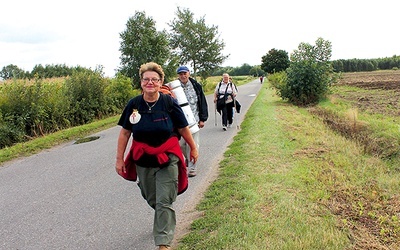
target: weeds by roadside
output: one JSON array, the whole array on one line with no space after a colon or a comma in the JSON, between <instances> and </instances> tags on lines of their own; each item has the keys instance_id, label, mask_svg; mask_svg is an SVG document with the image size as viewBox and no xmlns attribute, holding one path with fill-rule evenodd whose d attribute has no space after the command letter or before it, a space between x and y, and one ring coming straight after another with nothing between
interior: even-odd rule
<instances>
[{"instance_id":1,"label":"weeds by roadside","mask_svg":"<svg viewBox=\"0 0 400 250\"><path fill-rule=\"evenodd\" d=\"M181 239L178 249L365 249L400 249L400 196L399 171L389 171L395 167L379 157L367 154L358 143L337 133L324 124L320 118L309 113L307 109L297 108L279 101L270 89L262 89L258 97L246 115L242 128L225 154L225 158L220 164L220 176L210 187L198 208L205 216L194 221L190 233Z\"/></svg>"}]
</instances>

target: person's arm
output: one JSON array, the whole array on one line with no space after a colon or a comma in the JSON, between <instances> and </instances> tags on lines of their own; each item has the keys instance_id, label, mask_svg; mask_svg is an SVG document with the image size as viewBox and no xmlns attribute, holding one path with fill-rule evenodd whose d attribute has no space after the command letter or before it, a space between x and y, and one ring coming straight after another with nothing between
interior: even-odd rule
<instances>
[{"instance_id":1,"label":"person's arm","mask_svg":"<svg viewBox=\"0 0 400 250\"><path fill-rule=\"evenodd\" d=\"M200 128L203 128L205 124L205 123L208 119L208 106L206 98L203 90L200 84L199 85L199 89L200 93L198 103L201 105L198 107L199 115L199 122L198 124Z\"/></svg>"},{"instance_id":2,"label":"person's arm","mask_svg":"<svg viewBox=\"0 0 400 250\"><path fill-rule=\"evenodd\" d=\"M189 128L187 125L186 127L178 129L178 131L183 138L190 147L190 161L193 161L191 162L196 163L198 158L198 151L196 145Z\"/></svg>"},{"instance_id":3,"label":"person's arm","mask_svg":"<svg viewBox=\"0 0 400 250\"><path fill-rule=\"evenodd\" d=\"M232 93L233 97L236 97L237 93L237 89L236 85L232 82L231 85Z\"/></svg>"},{"instance_id":4,"label":"person's arm","mask_svg":"<svg viewBox=\"0 0 400 250\"><path fill-rule=\"evenodd\" d=\"M217 85L214 92L214 103L216 103L218 98L219 93L219 89L218 85Z\"/></svg>"},{"instance_id":5,"label":"person's arm","mask_svg":"<svg viewBox=\"0 0 400 250\"><path fill-rule=\"evenodd\" d=\"M121 174L122 173L126 173L126 170L124 160L124 156L125 152L131 133L131 131L121 128L118 139L117 147L116 160L116 165L115 165L117 173Z\"/></svg>"}]
</instances>

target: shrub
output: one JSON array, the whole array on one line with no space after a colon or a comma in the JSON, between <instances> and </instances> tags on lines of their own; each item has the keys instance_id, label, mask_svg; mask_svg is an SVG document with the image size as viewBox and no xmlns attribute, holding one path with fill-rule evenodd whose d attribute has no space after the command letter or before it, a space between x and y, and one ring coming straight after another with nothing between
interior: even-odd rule
<instances>
[{"instance_id":1,"label":"shrub","mask_svg":"<svg viewBox=\"0 0 400 250\"><path fill-rule=\"evenodd\" d=\"M281 71L273 74L270 74L267 76L268 82L271 86L272 87L276 89L276 91L277 95L281 97L289 95L287 93L287 75L285 71Z\"/></svg>"},{"instance_id":2,"label":"shrub","mask_svg":"<svg viewBox=\"0 0 400 250\"><path fill-rule=\"evenodd\" d=\"M110 114L119 114L125 106L129 100L131 98L139 94L141 92L138 89L134 90L132 86L130 78L126 77L121 74L117 74L115 78L109 80L109 83L105 89L105 95L107 106L107 112Z\"/></svg>"},{"instance_id":3,"label":"shrub","mask_svg":"<svg viewBox=\"0 0 400 250\"><path fill-rule=\"evenodd\" d=\"M286 71L287 76L286 80L277 81L278 93L281 97L296 105L302 106L315 104L324 98L326 93L328 92L328 88L333 81L333 69L329 60L331 56L331 43L320 38L318 38L315 46L305 43L301 43L298 48L292 53L290 66Z\"/></svg>"},{"instance_id":4,"label":"shrub","mask_svg":"<svg viewBox=\"0 0 400 250\"><path fill-rule=\"evenodd\" d=\"M76 72L69 78L65 81L65 90L66 104L69 108L67 114L72 126L82 125L91 122L95 119L103 118L107 109L105 99L105 94L106 80L102 76L100 72L85 71L83 72Z\"/></svg>"},{"instance_id":5,"label":"shrub","mask_svg":"<svg viewBox=\"0 0 400 250\"><path fill-rule=\"evenodd\" d=\"M326 73L325 66L320 63L308 61L301 61L290 64L292 65L287 69L287 90L283 92L281 97L284 99L288 99L293 104L302 106L306 105L315 104L324 98L328 90L329 83L326 78Z\"/></svg>"}]
</instances>

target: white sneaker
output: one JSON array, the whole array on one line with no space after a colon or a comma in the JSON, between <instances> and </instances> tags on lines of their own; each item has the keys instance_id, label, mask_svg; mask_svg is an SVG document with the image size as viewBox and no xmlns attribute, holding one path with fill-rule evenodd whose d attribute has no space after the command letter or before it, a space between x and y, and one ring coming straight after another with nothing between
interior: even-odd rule
<instances>
[{"instance_id":1,"label":"white sneaker","mask_svg":"<svg viewBox=\"0 0 400 250\"><path fill-rule=\"evenodd\" d=\"M195 177L197 174L195 170L190 170L188 176L189 177Z\"/></svg>"},{"instance_id":2,"label":"white sneaker","mask_svg":"<svg viewBox=\"0 0 400 250\"><path fill-rule=\"evenodd\" d=\"M232 128L232 124L228 124L227 128L228 126L228 128Z\"/></svg>"},{"instance_id":3,"label":"white sneaker","mask_svg":"<svg viewBox=\"0 0 400 250\"><path fill-rule=\"evenodd\" d=\"M227 129L227 127L225 126L223 126L223 130L226 131Z\"/></svg>"}]
</instances>

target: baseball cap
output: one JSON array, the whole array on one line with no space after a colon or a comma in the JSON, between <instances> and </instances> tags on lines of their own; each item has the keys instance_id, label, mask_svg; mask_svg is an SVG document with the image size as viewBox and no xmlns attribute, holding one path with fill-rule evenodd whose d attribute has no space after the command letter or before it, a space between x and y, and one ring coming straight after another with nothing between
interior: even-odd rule
<instances>
[{"instance_id":1,"label":"baseball cap","mask_svg":"<svg viewBox=\"0 0 400 250\"><path fill-rule=\"evenodd\" d=\"M189 71L188 67L184 66L180 66L177 70L177 72L178 74L182 72L189 72Z\"/></svg>"}]
</instances>

